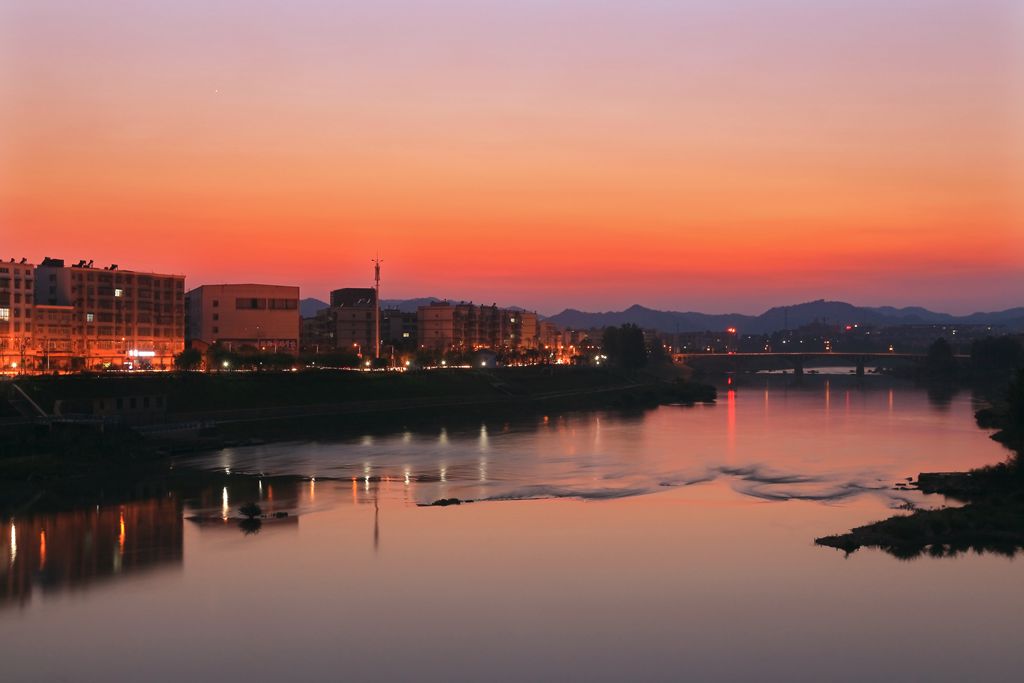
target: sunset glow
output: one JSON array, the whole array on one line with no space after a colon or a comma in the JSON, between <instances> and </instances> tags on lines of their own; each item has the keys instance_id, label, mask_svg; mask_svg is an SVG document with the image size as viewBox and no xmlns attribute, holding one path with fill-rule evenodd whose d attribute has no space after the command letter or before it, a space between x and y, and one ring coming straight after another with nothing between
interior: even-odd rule
<instances>
[{"instance_id":1,"label":"sunset glow","mask_svg":"<svg viewBox=\"0 0 1024 683\"><path fill-rule=\"evenodd\" d=\"M775 0L760 2L465 1L455 2L101 2L0 0L0 230L4 257L103 259L142 270L186 274L188 288L210 282L250 281L300 285L304 296L324 297L333 287L370 285L374 253L384 258L384 297L444 296L531 307L550 314L567 307L608 309L639 303L663 309L758 312L768 306L822 297L869 305L927 305L956 313L1020 305L1024 282L1024 224L1021 122L1024 118L1024 10L1013 0L918 2Z\"/></svg>"}]
</instances>

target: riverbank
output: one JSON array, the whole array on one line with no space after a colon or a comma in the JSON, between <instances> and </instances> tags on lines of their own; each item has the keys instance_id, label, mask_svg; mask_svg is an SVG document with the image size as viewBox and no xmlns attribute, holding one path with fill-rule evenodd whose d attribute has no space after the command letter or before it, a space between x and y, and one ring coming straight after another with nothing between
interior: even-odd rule
<instances>
[{"instance_id":1,"label":"riverbank","mask_svg":"<svg viewBox=\"0 0 1024 683\"><path fill-rule=\"evenodd\" d=\"M817 538L814 543L851 553L863 547L877 548L901 558L911 558L926 554L934 556L956 555L970 550L1013 556L1024 549L1024 371L1019 371L1006 393L1006 399L996 399L990 407L978 411L976 419L980 427L999 429L991 436L1013 452L1005 462L967 472L921 473L914 485L924 493L942 495L951 500L961 502L962 506L922 510L855 528L847 533Z\"/></svg>"}]
</instances>

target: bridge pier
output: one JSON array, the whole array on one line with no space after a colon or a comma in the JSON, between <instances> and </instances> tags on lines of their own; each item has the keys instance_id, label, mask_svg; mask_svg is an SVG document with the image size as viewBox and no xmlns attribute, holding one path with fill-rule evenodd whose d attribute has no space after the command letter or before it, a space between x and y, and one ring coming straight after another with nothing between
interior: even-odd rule
<instances>
[{"instance_id":1,"label":"bridge pier","mask_svg":"<svg viewBox=\"0 0 1024 683\"><path fill-rule=\"evenodd\" d=\"M863 358L857 358L856 365L856 377L863 377L865 374L865 362Z\"/></svg>"},{"instance_id":2,"label":"bridge pier","mask_svg":"<svg viewBox=\"0 0 1024 683\"><path fill-rule=\"evenodd\" d=\"M801 357L797 357L799 358L794 359L794 375L797 377L802 377L804 373L804 359Z\"/></svg>"}]
</instances>

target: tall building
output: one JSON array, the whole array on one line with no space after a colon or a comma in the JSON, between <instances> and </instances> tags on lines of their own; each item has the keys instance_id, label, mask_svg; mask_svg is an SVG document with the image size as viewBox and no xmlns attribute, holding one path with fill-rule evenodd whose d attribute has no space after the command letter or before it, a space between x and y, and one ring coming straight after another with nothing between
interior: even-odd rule
<instances>
[{"instance_id":1,"label":"tall building","mask_svg":"<svg viewBox=\"0 0 1024 683\"><path fill-rule=\"evenodd\" d=\"M418 316L416 312L403 311L396 308L382 310L382 331L381 336L382 344L388 347L392 347L396 350L414 350L418 344Z\"/></svg>"},{"instance_id":2,"label":"tall building","mask_svg":"<svg viewBox=\"0 0 1024 683\"><path fill-rule=\"evenodd\" d=\"M329 321L328 325L333 329L335 347L340 349L345 348L353 348L360 354L370 357L374 356L377 338L376 326L378 322L376 289L372 288L342 288L331 292L330 299L331 306L327 315Z\"/></svg>"},{"instance_id":3,"label":"tall building","mask_svg":"<svg viewBox=\"0 0 1024 683\"><path fill-rule=\"evenodd\" d=\"M538 347L554 357L561 357L562 353L562 343L560 331L556 324L548 321L541 321L538 325Z\"/></svg>"},{"instance_id":4,"label":"tall building","mask_svg":"<svg viewBox=\"0 0 1024 683\"><path fill-rule=\"evenodd\" d=\"M511 349L536 349L538 341L538 318L535 312L516 310L504 310L501 319L501 346Z\"/></svg>"},{"instance_id":5,"label":"tall building","mask_svg":"<svg viewBox=\"0 0 1024 683\"><path fill-rule=\"evenodd\" d=\"M27 370L35 355L33 340L32 320L34 296L34 274L35 266L24 259L16 263L13 258L6 262L0 263L0 372L15 372Z\"/></svg>"},{"instance_id":6,"label":"tall building","mask_svg":"<svg viewBox=\"0 0 1024 683\"><path fill-rule=\"evenodd\" d=\"M299 314L299 287L257 284L220 284L200 286L189 291L186 297L187 303L188 339L209 344L217 343L229 350L236 351L247 347L264 351L296 354L299 348L300 319Z\"/></svg>"},{"instance_id":7,"label":"tall building","mask_svg":"<svg viewBox=\"0 0 1024 683\"><path fill-rule=\"evenodd\" d=\"M103 369L107 368L166 369L173 367L173 357L184 349L184 276L122 270L116 265L98 269L83 260L66 267L63 260L46 258L35 269L35 304L48 312L48 332L62 327L61 316L71 315L69 347L67 356L69 369ZM56 344L59 340L50 337L46 344Z\"/></svg>"},{"instance_id":8,"label":"tall building","mask_svg":"<svg viewBox=\"0 0 1024 683\"><path fill-rule=\"evenodd\" d=\"M469 303L454 304L445 301L432 303L418 308L418 330L420 347L440 351L453 350L470 351L480 346L479 335L479 317L477 307Z\"/></svg>"},{"instance_id":9,"label":"tall building","mask_svg":"<svg viewBox=\"0 0 1024 683\"><path fill-rule=\"evenodd\" d=\"M498 308L494 305L488 306L475 306L470 303L436 302L418 309L419 347L439 351L453 350L468 351L484 348L520 350L537 348L539 335L537 314L532 312Z\"/></svg>"}]
</instances>

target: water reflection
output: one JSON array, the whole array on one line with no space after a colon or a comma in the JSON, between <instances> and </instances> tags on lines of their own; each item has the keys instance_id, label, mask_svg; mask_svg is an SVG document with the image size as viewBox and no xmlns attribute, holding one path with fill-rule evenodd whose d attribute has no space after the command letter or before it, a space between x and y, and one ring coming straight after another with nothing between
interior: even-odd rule
<instances>
[{"instance_id":1,"label":"water reflection","mask_svg":"<svg viewBox=\"0 0 1024 683\"><path fill-rule=\"evenodd\" d=\"M177 503L151 523L173 531L176 573L151 573L135 591L129 581L107 581L105 590L79 591L74 600L30 600L23 610L0 610L2 680L68 680L146 677L160 680L293 678L297 661L308 678L387 680L631 680L636 678L714 680L870 679L881 671L905 671L909 652L914 652L914 673L932 680L1002 680L1021 666L1019 636L1024 626L1019 564L991 554L905 564L872 549L849 557L814 546L811 539L885 518L899 496L925 503L916 492L893 491L893 480L925 470L960 470L1000 460L1006 453L973 424L971 401L954 397L947 409L934 406L923 391L898 386L866 391L831 377L832 409L826 424L824 383L807 377L805 388L740 386L714 406L668 407L641 413L551 415L532 422L487 420L486 451L481 450L482 423L448 425L443 442L436 428L375 435L372 446L360 440L247 447L178 461L205 470L174 490ZM99 524L94 507L69 514L78 527L55 523L60 514L4 519L0 525L0 579L8 596L41 591L39 577L102 572L111 577L135 575L146 531L133 507L162 502L103 507ZM453 495L462 498L564 497L606 501L551 500L420 508L415 504ZM240 507L249 502L259 505L258 531L246 537ZM977 624L991 625L983 640L962 638Z\"/></svg>"},{"instance_id":2,"label":"water reflection","mask_svg":"<svg viewBox=\"0 0 1024 683\"><path fill-rule=\"evenodd\" d=\"M930 403L933 407L945 410L949 409L957 393L957 389L953 384L937 382L939 383L930 383L927 388L927 395Z\"/></svg>"},{"instance_id":3,"label":"water reflection","mask_svg":"<svg viewBox=\"0 0 1024 683\"><path fill-rule=\"evenodd\" d=\"M351 501L358 505L396 496L389 483L401 481L401 501L427 504L440 499L499 500L567 497L601 499L653 493L674 487L724 480L734 491L759 500L812 500L833 502L863 495L876 497L892 508L915 506L925 502L918 492L892 484L921 471L951 469L989 462L992 456L976 451L979 462L947 438L951 423L970 440L978 436L967 402L939 408L919 390L880 378L808 377L796 388L788 377L757 377L763 384L727 388L717 406L669 406L650 411L566 414L513 421L484 420L473 425L456 423L424 430L404 428L399 432L325 443L269 445L232 449L227 460L223 452L196 460L195 465L229 467L234 471L298 475L310 478L307 504L317 504L317 481L340 478L351 482ZM944 411L956 407L955 416L943 415L934 426L922 416L932 407ZM836 391L842 400L842 411L832 411ZM709 413L723 416L724 422L709 418Z\"/></svg>"},{"instance_id":4,"label":"water reflection","mask_svg":"<svg viewBox=\"0 0 1024 683\"><path fill-rule=\"evenodd\" d=\"M308 481L294 477L266 477L241 474L237 473L221 485L201 487L185 496L183 515L193 526L204 531L240 531L245 535L253 535L269 529L293 529L297 527L300 514L316 507L317 491L317 480L311 477ZM215 503L219 496L219 506Z\"/></svg>"},{"instance_id":5,"label":"water reflection","mask_svg":"<svg viewBox=\"0 0 1024 683\"><path fill-rule=\"evenodd\" d=\"M543 498L611 499L670 491L726 490L752 502L809 501L844 505L863 496L893 508L937 505L918 492L892 484L921 471L960 470L1000 460L1005 454L973 425L971 402L944 395L941 402L920 390L882 385L875 390L829 378L800 390L786 384L728 389L717 406L671 407L627 413L582 413L544 416L525 421L496 420L326 443L277 444L227 449L184 461L210 473L211 480L167 498L5 520L0 538L0 575L4 602L25 602L35 589L61 590L163 564L181 564L183 517L198 534L212 538L257 535L256 545L270 537L294 535L304 515L342 506L373 511L358 527L372 538L372 549L380 549L383 508L393 509L450 498L466 500L513 500ZM262 516L246 520L238 508L251 501L261 508ZM842 392L844 410L831 412L832 392Z\"/></svg>"},{"instance_id":6,"label":"water reflection","mask_svg":"<svg viewBox=\"0 0 1024 683\"><path fill-rule=\"evenodd\" d=\"M3 527L3 546L9 549L9 561L0 565L0 604L25 604L39 588L44 594L76 589L119 576L128 576L157 567L181 565L183 555L183 543L181 507L176 497L170 496L112 506L100 506L72 511L30 515L13 519Z\"/></svg>"}]
</instances>

